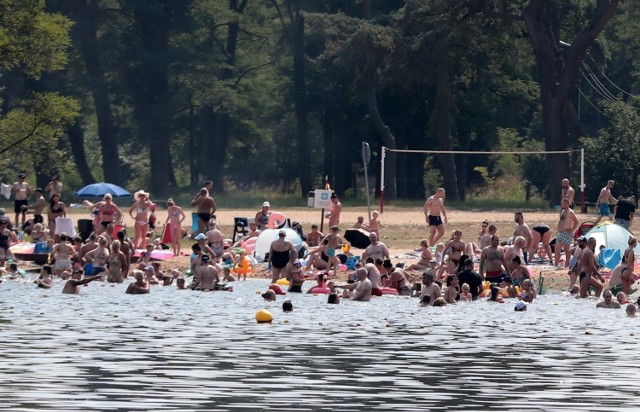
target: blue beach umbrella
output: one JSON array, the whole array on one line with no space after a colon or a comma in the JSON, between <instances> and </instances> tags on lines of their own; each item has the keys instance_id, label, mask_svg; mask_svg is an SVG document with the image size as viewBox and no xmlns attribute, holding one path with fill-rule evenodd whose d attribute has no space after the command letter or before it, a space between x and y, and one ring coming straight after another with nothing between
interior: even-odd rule
<instances>
[{"instance_id":1,"label":"blue beach umbrella","mask_svg":"<svg viewBox=\"0 0 640 412\"><path fill-rule=\"evenodd\" d=\"M131 193L124 189L114 184L102 182L98 183L90 184L82 188L75 192L75 195L82 197L101 197L107 194L110 194L114 197L126 197L131 196Z\"/></svg>"}]
</instances>

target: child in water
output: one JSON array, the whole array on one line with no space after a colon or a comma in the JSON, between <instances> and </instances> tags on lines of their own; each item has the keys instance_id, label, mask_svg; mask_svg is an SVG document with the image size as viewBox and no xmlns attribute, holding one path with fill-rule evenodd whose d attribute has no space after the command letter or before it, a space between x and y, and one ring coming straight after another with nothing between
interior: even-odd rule
<instances>
[{"instance_id":1,"label":"child in water","mask_svg":"<svg viewBox=\"0 0 640 412\"><path fill-rule=\"evenodd\" d=\"M470 292L470 288L469 284L465 283L461 286L460 301L464 301L468 302L472 301L472 295Z\"/></svg>"}]
</instances>

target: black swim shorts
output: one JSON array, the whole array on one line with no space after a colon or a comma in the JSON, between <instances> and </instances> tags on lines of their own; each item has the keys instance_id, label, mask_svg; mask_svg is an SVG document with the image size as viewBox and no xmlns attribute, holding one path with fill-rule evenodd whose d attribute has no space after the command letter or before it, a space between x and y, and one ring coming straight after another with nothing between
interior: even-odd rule
<instances>
[{"instance_id":1,"label":"black swim shorts","mask_svg":"<svg viewBox=\"0 0 640 412\"><path fill-rule=\"evenodd\" d=\"M440 216L436 216L430 215L428 217L429 222L429 226L439 226L443 224L442 220Z\"/></svg>"}]
</instances>

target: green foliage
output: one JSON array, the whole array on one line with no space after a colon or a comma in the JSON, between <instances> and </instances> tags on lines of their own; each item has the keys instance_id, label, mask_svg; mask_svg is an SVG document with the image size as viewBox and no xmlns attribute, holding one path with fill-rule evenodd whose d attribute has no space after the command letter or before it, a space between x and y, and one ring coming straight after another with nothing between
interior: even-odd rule
<instances>
[{"instance_id":1,"label":"green foliage","mask_svg":"<svg viewBox=\"0 0 640 412\"><path fill-rule=\"evenodd\" d=\"M604 103L606 113L610 120L609 128L602 129L597 137L586 137L580 140L585 151L585 157L590 160L585 164L585 171L587 183L586 193L589 198L595 200L601 188L611 179L616 182L613 192L617 195L638 195L638 178L640 174L640 115L637 107L621 103Z\"/></svg>"}]
</instances>

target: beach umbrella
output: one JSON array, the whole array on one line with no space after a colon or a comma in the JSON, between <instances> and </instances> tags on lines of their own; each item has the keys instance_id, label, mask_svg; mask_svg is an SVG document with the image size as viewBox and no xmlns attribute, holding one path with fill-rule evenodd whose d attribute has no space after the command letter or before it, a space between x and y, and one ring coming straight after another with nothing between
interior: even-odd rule
<instances>
[{"instance_id":1,"label":"beach umbrella","mask_svg":"<svg viewBox=\"0 0 640 412\"><path fill-rule=\"evenodd\" d=\"M596 254L598 254L601 245L608 249L616 249L623 253L628 248L628 240L632 233L623 227L611 222L605 221L592 228L585 236L587 239L592 237L596 239ZM635 255L640 255L640 244L634 250Z\"/></svg>"},{"instance_id":2,"label":"beach umbrella","mask_svg":"<svg viewBox=\"0 0 640 412\"><path fill-rule=\"evenodd\" d=\"M131 196L131 193L124 189L114 184L102 182L100 183L96 183L90 184L82 188L75 192L75 195L82 197L101 197L107 194L111 194L114 197L126 197Z\"/></svg>"},{"instance_id":3,"label":"beach umbrella","mask_svg":"<svg viewBox=\"0 0 640 412\"><path fill-rule=\"evenodd\" d=\"M356 248L363 249L367 248L371 243L369 236L370 233L362 229L351 228L346 230L344 237L352 246Z\"/></svg>"},{"instance_id":4,"label":"beach umbrella","mask_svg":"<svg viewBox=\"0 0 640 412\"><path fill-rule=\"evenodd\" d=\"M285 239L292 242L298 254L304 246L303 241L299 234L294 230L290 228L283 228L281 229L266 229L261 232L255 242L255 258L260 262L265 261L265 257L269 252L271 244L273 241L279 238L278 232L282 230L286 232L286 236Z\"/></svg>"}]
</instances>

